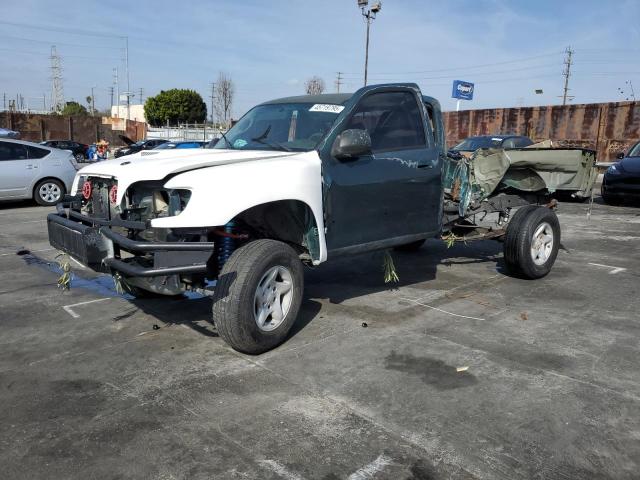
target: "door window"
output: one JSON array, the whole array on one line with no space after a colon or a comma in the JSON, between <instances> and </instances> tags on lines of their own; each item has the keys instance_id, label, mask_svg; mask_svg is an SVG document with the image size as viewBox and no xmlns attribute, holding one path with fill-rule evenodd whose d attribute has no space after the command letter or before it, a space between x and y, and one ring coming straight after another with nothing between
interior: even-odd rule
<instances>
[{"instance_id":1,"label":"door window","mask_svg":"<svg viewBox=\"0 0 640 480\"><path fill-rule=\"evenodd\" d=\"M31 146L26 146L25 149L26 147L28 153L28 157L31 159L39 159L44 157L49 154L49 150Z\"/></svg>"},{"instance_id":2,"label":"door window","mask_svg":"<svg viewBox=\"0 0 640 480\"><path fill-rule=\"evenodd\" d=\"M366 129L371 137L373 153L398 150L410 150L426 148L426 141L422 117L415 96L409 92L389 92L369 95L360 102L348 124L346 129Z\"/></svg>"},{"instance_id":3,"label":"door window","mask_svg":"<svg viewBox=\"0 0 640 480\"><path fill-rule=\"evenodd\" d=\"M22 160L28 158L27 150L24 145L20 144L16 144L7 142L0 142L0 161Z\"/></svg>"}]
</instances>

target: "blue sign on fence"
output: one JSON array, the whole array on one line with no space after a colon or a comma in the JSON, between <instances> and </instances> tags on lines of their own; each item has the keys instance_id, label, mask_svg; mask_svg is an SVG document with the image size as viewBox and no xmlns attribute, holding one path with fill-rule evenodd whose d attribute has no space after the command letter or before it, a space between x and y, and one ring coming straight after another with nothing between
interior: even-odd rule
<instances>
[{"instance_id":1,"label":"blue sign on fence","mask_svg":"<svg viewBox=\"0 0 640 480\"><path fill-rule=\"evenodd\" d=\"M468 100L472 100L474 91L474 83L457 80L454 80L452 94L452 98Z\"/></svg>"}]
</instances>

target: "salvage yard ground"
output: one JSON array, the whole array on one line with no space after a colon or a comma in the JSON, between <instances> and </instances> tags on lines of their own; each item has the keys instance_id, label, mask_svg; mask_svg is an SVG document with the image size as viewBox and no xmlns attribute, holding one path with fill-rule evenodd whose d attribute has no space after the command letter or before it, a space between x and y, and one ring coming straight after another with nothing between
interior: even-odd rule
<instances>
[{"instance_id":1,"label":"salvage yard ground","mask_svg":"<svg viewBox=\"0 0 640 480\"><path fill-rule=\"evenodd\" d=\"M109 277L99 276L73 263L76 279L70 293L56 290L55 253L47 244L45 209L25 204L0 204L0 476L9 479L348 479L500 479L637 478L640 467L640 208L604 206L598 198L589 220L586 204L560 204L563 246L551 275L535 282L511 278L503 273L501 245L490 241L457 246L449 250L435 239L415 254L394 254L401 283L392 289L382 283L381 255L367 255L308 271L303 311L287 343L257 358L238 354L225 345L208 323L210 299L196 297L180 300L131 300L117 294Z\"/></svg>"}]
</instances>

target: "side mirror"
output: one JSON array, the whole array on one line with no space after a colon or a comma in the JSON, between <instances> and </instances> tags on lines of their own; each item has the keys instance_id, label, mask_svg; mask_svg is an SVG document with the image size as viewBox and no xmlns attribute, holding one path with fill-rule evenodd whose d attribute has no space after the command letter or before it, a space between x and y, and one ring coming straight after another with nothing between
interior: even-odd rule
<instances>
[{"instance_id":1,"label":"side mirror","mask_svg":"<svg viewBox=\"0 0 640 480\"><path fill-rule=\"evenodd\" d=\"M616 159L624 159L625 157L625 153L623 152L621 152L616 155Z\"/></svg>"},{"instance_id":2,"label":"side mirror","mask_svg":"<svg viewBox=\"0 0 640 480\"><path fill-rule=\"evenodd\" d=\"M349 129L342 132L336 139L332 148L332 156L339 160L347 160L370 154L372 153L372 145L370 136L367 130L359 129Z\"/></svg>"}]
</instances>

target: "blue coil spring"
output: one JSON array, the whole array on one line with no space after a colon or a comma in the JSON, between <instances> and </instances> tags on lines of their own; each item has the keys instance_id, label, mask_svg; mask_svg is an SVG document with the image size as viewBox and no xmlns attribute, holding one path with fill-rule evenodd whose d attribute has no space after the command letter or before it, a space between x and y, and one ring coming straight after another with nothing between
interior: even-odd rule
<instances>
[{"instance_id":1,"label":"blue coil spring","mask_svg":"<svg viewBox=\"0 0 640 480\"><path fill-rule=\"evenodd\" d=\"M218 264L220 269L226 263L233 252L235 248L235 240L230 236L223 236L220 242L220 246L218 252ZM228 222L224 228L224 232L228 234L233 234L233 230L235 226L235 222Z\"/></svg>"}]
</instances>

